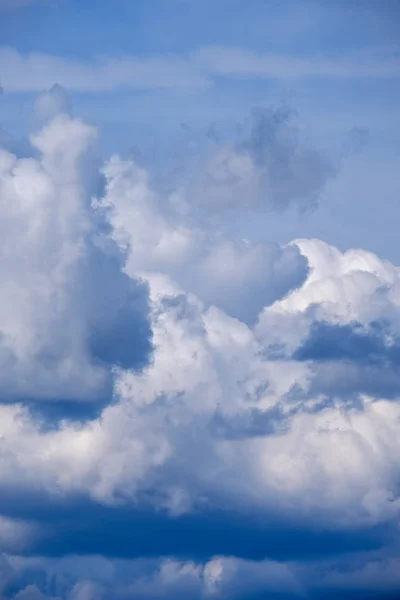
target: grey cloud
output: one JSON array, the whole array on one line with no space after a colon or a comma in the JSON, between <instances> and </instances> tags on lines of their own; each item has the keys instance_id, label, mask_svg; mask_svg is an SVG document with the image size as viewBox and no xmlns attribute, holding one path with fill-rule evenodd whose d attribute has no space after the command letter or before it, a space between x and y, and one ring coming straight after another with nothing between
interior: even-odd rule
<instances>
[{"instance_id":1,"label":"grey cloud","mask_svg":"<svg viewBox=\"0 0 400 600\"><path fill-rule=\"evenodd\" d=\"M190 193L198 205L206 210L216 211L246 209L262 209L282 211L293 206L301 210L311 210L315 208L322 192L329 181L336 173L336 167L323 153L309 146L302 140L294 120L292 111L282 108L271 108L267 109L254 109L248 122L243 128L239 139L232 143L219 144L215 150L211 150L201 170L194 180Z\"/></svg>"},{"instance_id":2,"label":"grey cloud","mask_svg":"<svg viewBox=\"0 0 400 600\"><path fill-rule=\"evenodd\" d=\"M363 326L359 323L353 323L340 325L314 321L307 337L293 355L294 359L302 361L312 361L314 376L311 387L313 393L326 393L331 395L352 396L362 393L389 398L397 398L400 387L400 340L397 334L391 330L390 323L383 320L373 322Z\"/></svg>"},{"instance_id":3,"label":"grey cloud","mask_svg":"<svg viewBox=\"0 0 400 600\"><path fill-rule=\"evenodd\" d=\"M207 562L182 560L172 558L142 559L131 561L111 560L99 556L83 557L77 556L58 560L9 558L4 556L3 563L8 568L4 598L8 600L101 600L108 598L115 600L168 600L179 598L198 600L209 596L218 600L258 600L269 596L281 600L294 600L304 598L319 600L341 597L347 600L358 598L396 598L399 590L398 561L395 548L390 552L359 552L347 558L346 563L339 556L328 560L317 557L312 561L293 560L285 562L271 560L251 561L216 555ZM25 584L28 576L36 583Z\"/></svg>"}]
</instances>

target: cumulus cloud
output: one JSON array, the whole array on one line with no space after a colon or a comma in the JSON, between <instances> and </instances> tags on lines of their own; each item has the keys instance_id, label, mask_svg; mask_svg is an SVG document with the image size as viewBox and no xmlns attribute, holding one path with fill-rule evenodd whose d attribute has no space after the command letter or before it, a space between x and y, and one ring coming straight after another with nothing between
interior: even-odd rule
<instances>
[{"instance_id":1,"label":"cumulus cloud","mask_svg":"<svg viewBox=\"0 0 400 600\"><path fill-rule=\"evenodd\" d=\"M146 172L131 162L124 162L114 157L105 167L106 193L98 206L105 211L113 228L113 237L127 256L126 270L128 274L138 273L145 278L158 274L167 275L186 292L191 292L208 305L215 305L224 310L231 316L238 317L247 322L255 319L262 308L287 293L303 281L307 273L307 262L296 247L280 247L275 244L254 244L247 240L231 240L215 232L210 232L189 225L166 206L162 206L164 200L151 190Z\"/></svg>"},{"instance_id":2,"label":"cumulus cloud","mask_svg":"<svg viewBox=\"0 0 400 600\"><path fill-rule=\"evenodd\" d=\"M391 538L400 517L399 408L398 402L400 301L400 268L362 249L341 252L319 240L297 240L285 247L233 238L179 210L174 197L157 193L147 170L114 156L100 167L94 150L95 130L67 113L64 92L58 87L39 100L43 128L32 136L33 157L21 158L3 149L0 155L1 237L0 353L3 361L0 376L0 551L1 592L5 598L50 599L209 597L246 599L269 593L291 598L337 590L345 596L358 577L379 589L374 574L380 561L393 573L397 548ZM35 412L36 405L65 400L101 400L97 413L80 420L64 410L55 421L47 411ZM256 136L235 151L247 151L255 162L268 162L269 146ZM310 161L311 181L306 191L319 189L319 162ZM297 178L285 167L289 190L299 190ZM343 576L340 560L345 561L349 572Z\"/></svg>"},{"instance_id":3,"label":"cumulus cloud","mask_svg":"<svg viewBox=\"0 0 400 600\"><path fill-rule=\"evenodd\" d=\"M118 253L96 227L90 208L91 191L97 190L98 177L93 146L96 134L94 129L62 112L57 112L57 116L46 124L42 130L33 136L31 141L38 158L19 158L5 150L0 150L1 228L1 263L2 293L0 325L1 335L0 347L2 374L0 387L3 401L17 397L58 398L96 398L105 388L108 376L99 345L103 344L108 329L123 309L128 323L135 319L139 328L146 302L146 291L121 272ZM108 274L108 282L103 282L103 272Z\"/></svg>"}]
</instances>

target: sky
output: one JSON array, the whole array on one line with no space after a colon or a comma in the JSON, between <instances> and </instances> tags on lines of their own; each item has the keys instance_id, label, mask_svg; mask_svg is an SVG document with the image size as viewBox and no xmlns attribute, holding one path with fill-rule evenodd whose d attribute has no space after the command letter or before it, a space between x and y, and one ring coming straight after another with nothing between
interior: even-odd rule
<instances>
[{"instance_id":1,"label":"sky","mask_svg":"<svg viewBox=\"0 0 400 600\"><path fill-rule=\"evenodd\" d=\"M398 225L400 218L400 5L397 1L247 0L0 0L0 596L2 600L239 600L399 599L400 595L400 279Z\"/></svg>"}]
</instances>

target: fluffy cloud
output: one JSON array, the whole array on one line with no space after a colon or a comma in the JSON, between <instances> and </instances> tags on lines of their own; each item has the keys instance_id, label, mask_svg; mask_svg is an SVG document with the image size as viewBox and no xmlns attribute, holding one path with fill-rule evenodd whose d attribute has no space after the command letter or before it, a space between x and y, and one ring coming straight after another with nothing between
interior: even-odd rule
<instances>
[{"instance_id":1,"label":"fluffy cloud","mask_svg":"<svg viewBox=\"0 0 400 600\"><path fill-rule=\"evenodd\" d=\"M197 297L208 305L215 305L231 315L246 321L256 318L261 309L300 284L307 274L307 263L296 247L280 247L275 244L254 244L247 240L230 240L218 233L189 226L184 220L180 220L173 210L173 202L168 205L150 189L147 173L134 164L113 158L104 169L107 185L106 194L99 205L107 214L114 231L113 237L127 256L126 272L131 275L140 274L145 280L158 275L167 276L185 292L195 293Z\"/></svg>"},{"instance_id":2,"label":"fluffy cloud","mask_svg":"<svg viewBox=\"0 0 400 600\"><path fill-rule=\"evenodd\" d=\"M104 368L109 359L102 350L111 326L121 318L121 311L125 311L126 326L135 319L138 326L146 326L142 311L146 304L146 292L140 284L136 284L120 271L118 253L100 232L90 210L90 196L96 189L98 178L92 147L96 133L90 126L61 113L32 138L32 145L39 158L19 158L2 149L0 153L1 235L0 262L3 295L0 304L1 355L2 373L0 386L3 399L35 397L43 399L96 398L106 386L109 369ZM106 354L115 345L112 340Z\"/></svg>"},{"instance_id":3,"label":"fluffy cloud","mask_svg":"<svg viewBox=\"0 0 400 600\"><path fill-rule=\"evenodd\" d=\"M3 149L0 156L1 237L0 349L3 367L0 376L0 536L2 593L5 598L50 599L208 597L250 598L271 592L286 598L337 591L344 595L357 585L378 589L377 566L382 563L390 574L385 591L396 588L396 543L392 541L400 514L399 480L400 468L398 384L400 269L364 250L342 252L318 240L297 240L285 247L233 239L180 210L175 197L157 194L145 169L114 156L100 168L94 150L95 130L67 114L63 93L57 88L39 101L44 127L32 137L32 158L20 158ZM78 419L64 401L98 401L97 414ZM61 404L56 418L36 406ZM319 163L310 163L317 172L310 180L319 182Z\"/></svg>"}]
</instances>

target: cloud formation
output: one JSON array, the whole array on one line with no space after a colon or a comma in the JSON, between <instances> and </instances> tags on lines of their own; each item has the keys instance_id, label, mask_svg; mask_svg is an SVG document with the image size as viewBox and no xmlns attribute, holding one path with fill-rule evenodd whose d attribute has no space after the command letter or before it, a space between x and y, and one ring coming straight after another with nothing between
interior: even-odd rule
<instances>
[{"instance_id":1,"label":"cloud formation","mask_svg":"<svg viewBox=\"0 0 400 600\"><path fill-rule=\"evenodd\" d=\"M357 78L397 78L399 74L399 58L395 49L386 47L359 51L345 56L304 57L274 54L264 54L252 52L241 48L211 46L200 49L195 55L196 60L211 74L227 77L249 77L301 79L306 78L332 78L336 79Z\"/></svg>"},{"instance_id":2,"label":"cloud formation","mask_svg":"<svg viewBox=\"0 0 400 600\"><path fill-rule=\"evenodd\" d=\"M1 230L2 243L0 247L2 288L0 327L1 331L0 349L2 372L0 387L3 398L80 399L95 399L103 394L108 378L107 359L102 360L100 346L106 338L112 344L107 332L123 310L127 327L133 319L139 327L144 318L142 312L146 304L146 293L141 284L135 283L120 271L119 258L106 236L99 231L90 209L91 194L97 190L96 160L92 149L96 134L96 130L60 111L31 141L36 158L19 158L5 150L0 150Z\"/></svg>"},{"instance_id":3,"label":"cloud formation","mask_svg":"<svg viewBox=\"0 0 400 600\"><path fill-rule=\"evenodd\" d=\"M268 109L253 109L248 123L244 125L237 139L229 143L219 143L212 148L201 164L189 190L190 201L195 203L208 212L219 212L228 210L265 209L283 211L294 206L303 211L309 211L316 207L321 193L329 181L336 173L336 169L332 162L320 152L309 146L301 139L292 111L284 107L272 107Z\"/></svg>"},{"instance_id":4,"label":"cloud formation","mask_svg":"<svg viewBox=\"0 0 400 600\"><path fill-rule=\"evenodd\" d=\"M49 88L57 81L71 91L90 92L108 91L120 88L147 89L183 89L192 88L201 90L210 86L216 77L235 78L264 78L289 80L306 79L398 79L400 71L398 54L396 48L378 47L343 56L327 56L320 58L313 56L300 57L291 55L267 54L261 55L241 48L223 47L201 47L185 56L176 54L153 56L139 56L128 54L121 56L99 56L83 60L36 52L22 53L11 47L0 46L0 78L5 90L12 92L41 92Z\"/></svg>"},{"instance_id":5,"label":"cloud formation","mask_svg":"<svg viewBox=\"0 0 400 600\"><path fill-rule=\"evenodd\" d=\"M178 56L164 57L140 57L129 55L117 58L113 57L93 59L83 62L77 59L71 59L39 53L22 54L12 48L0 47L0 75L2 84L6 90L21 92L37 91L41 92L51 87L56 81L72 91L98 92L127 87L142 89L201 88L208 85L208 78L202 73L193 69L187 59Z\"/></svg>"},{"instance_id":6,"label":"cloud formation","mask_svg":"<svg viewBox=\"0 0 400 600\"><path fill-rule=\"evenodd\" d=\"M269 593L284 598L352 597L353 592L389 593L399 589L396 530L400 512L399 382L400 268L362 249L343 252L319 240L297 240L286 246L234 239L187 213L196 205L188 203L183 211L174 194L164 196L155 190L149 173L135 163L115 156L99 166L95 149L96 130L68 114L63 90L57 87L37 102L43 128L32 136L32 158L21 158L3 149L0 155L1 222L0 377L0 591L5 599L196 598L256 598ZM295 174L287 167L279 177L298 193L297 173L305 166L292 144L275 145L253 136L239 149L265 164L279 180L273 154L287 153ZM320 186L320 160L308 159L307 192ZM98 410L85 416L66 408L65 402L93 402ZM57 414L36 407L60 403Z\"/></svg>"}]
</instances>

